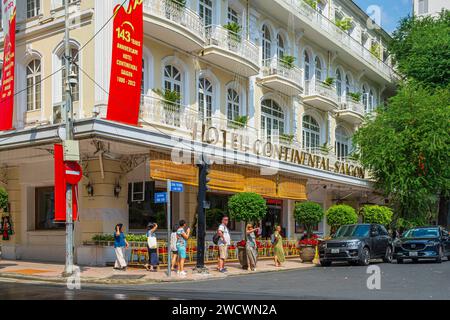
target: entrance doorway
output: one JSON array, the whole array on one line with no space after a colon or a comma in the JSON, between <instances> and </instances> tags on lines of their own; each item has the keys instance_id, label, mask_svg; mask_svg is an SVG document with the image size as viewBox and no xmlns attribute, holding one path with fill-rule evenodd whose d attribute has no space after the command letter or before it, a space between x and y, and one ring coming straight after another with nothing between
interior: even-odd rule
<instances>
[{"instance_id":1,"label":"entrance doorway","mask_svg":"<svg viewBox=\"0 0 450 320\"><path fill-rule=\"evenodd\" d=\"M283 204L282 200L272 199L268 199L267 202L268 211L266 216L262 221L262 237L266 239L270 239L274 231L275 226L280 225L282 226L282 214L283 210L282 205Z\"/></svg>"}]
</instances>

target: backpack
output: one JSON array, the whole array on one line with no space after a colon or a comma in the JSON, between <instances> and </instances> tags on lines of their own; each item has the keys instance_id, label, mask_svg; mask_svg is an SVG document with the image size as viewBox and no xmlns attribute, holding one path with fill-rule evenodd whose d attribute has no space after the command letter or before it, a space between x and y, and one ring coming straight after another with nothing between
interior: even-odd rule
<instances>
[{"instance_id":1,"label":"backpack","mask_svg":"<svg viewBox=\"0 0 450 320\"><path fill-rule=\"evenodd\" d=\"M213 237L212 240L215 245L218 245L220 238L219 234L217 233L219 232L216 232Z\"/></svg>"}]
</instances>

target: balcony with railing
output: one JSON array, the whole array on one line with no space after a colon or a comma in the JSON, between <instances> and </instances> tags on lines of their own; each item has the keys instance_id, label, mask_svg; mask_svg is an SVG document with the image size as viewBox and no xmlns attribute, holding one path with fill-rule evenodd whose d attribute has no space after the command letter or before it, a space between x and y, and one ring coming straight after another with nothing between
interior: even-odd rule
<instances>
[{"instance_id":1,"label":"balcony with railing","mask_svg":"<svg viewBox=\"0 0 450 320\"><path fill-rule=\"evenodd\" d=\"M258 61L259 59L259 51L257 46L240 34L235 33L219 25L211 25L206 28L206 45L202 54L204 59L211 63L222 67L234 73L247 77L258 75L260 69Z\"/></svg>"},{"instance_id":2,"label":"balcony with railing","mask_svg":"<svg viewBox=\"0 0 450 320\"><path fill-rule=\"evenodd\" d=\"M335 44L337 49L344 54L339 56L347 62L352 62L353 56L365 65L369 65L374 72L389 81L398 77L392 66L381 60L365 47L356 39L340 28L332 21L309 5L303 0L277 0L282 7L295 14L305 26L306 32L308 36L317 39L318 43L326 43L331 51L330 44ZM326 37L326 39L320 39L320 35ZM275 7L271 9L275 14Z\"/></svg>"},{"instance_id":3,"label":"balcony with railing","mask_svg":"<svg viewBox=\"0 0 450 320\"><path fill-rule=\"evenodd\" d=\"M258 83L271 89L284 94L291 96L298 95L303 93L302 81L303 77L303 73L301 69L294 65L281 60L274 58L276 59L270 59L263 61L262 72L262 76L258 79Z\"/></svg>"},{"instance_id":4,"label":"balcony with railing","mask_svg":"<svg viewBox=\"0 0 450 320\"><path fill-rule=\"evenodd\" d=\"M314 81L305 81L305 85L304 102L323 111L330 111L338 109L339 104L339 99L336 90L334 86L318 80Z\"/></svg>"},{"instance_id":5,"label":"balcony with railing","mask_svg":"<svg viewBox=\"0 0 450 320\"><path fill-rule=\"evenodd\" d=\"M343 120L350 123L358 125L362 123L365 115L365 110L364 106L360 101L356 101L354 98L347 96L340 104L340 108L338 111L338 117Z\"/></svg>"},{"instance_id":6,"label":"balcony with railing","mask_svg":"<svg viewBox=\"0 0 450 320\"><path fill-rule=\"evenodd\" d=\"M174 46L190 52L200 50L204 47L205 35L204 26L202 20L198 14L176 0L144 0L144 24L145 32L156 38Z\"/></svg>"}]
</instances>

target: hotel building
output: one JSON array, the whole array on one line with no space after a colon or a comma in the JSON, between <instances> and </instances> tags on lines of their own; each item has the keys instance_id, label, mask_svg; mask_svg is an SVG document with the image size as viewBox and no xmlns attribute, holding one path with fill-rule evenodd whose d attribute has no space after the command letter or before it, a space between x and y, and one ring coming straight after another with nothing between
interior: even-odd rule
<instances>
[{"instance_id":1,"label":"hotel building","mask_svg":"<svg viewBox=\"0 0 450 320\"><path fill-rule=\"evenodd\" d=\"M102 264L108 259L84 243L97 234L111 234L115 224L123 222L128 232L142 233L150 220L165 226L164 206L154 204L154 193L165 189L165 178L185 183L184 192L172 194L173 223L182 218L194 225L197 202L196 165L171 163L171 159L189 160L205 151L214 161L207 224L211 231L218 216L226 212L227 199L236 192L249 191L257 192L266 197L269 209L262 225L267 236L275 224L281 224L287 237L296 238L303 230L294 220L293 211L296 201L310 200L319 203L326 209L336 203L347 203L358 209L364 203L384 203L384 198L374 192L368 173L352 160L352 136L366 117L373 115L376 108L394 93L397 77L386 49L390 36L371 21L364 11L350 0L185 0L144 0L144 47L140 125L135 127L105 120L110 79L113 7L123 1L70 0L72 53L76 58L78 83L73 92L75 125L75 139L79 141L84 177L79 186L79 218L75 225L75 257L78 264ZM65 225L53 223L53 144L61 141L64 131L61 126L64 80L62 66L64 27L63 0L19 0L17 11L16 96L15 100L14 131L0 132L0 183L9 193L10 211L15 233L10 240L1 242L3 258L63 261L65 256ZM242 224L233 222L233 238L240 238ZM327 233L326 220L317 227L318 233ZM171 97L158 95L158 89L171 91Z\"/></svg>"}]
</instances>

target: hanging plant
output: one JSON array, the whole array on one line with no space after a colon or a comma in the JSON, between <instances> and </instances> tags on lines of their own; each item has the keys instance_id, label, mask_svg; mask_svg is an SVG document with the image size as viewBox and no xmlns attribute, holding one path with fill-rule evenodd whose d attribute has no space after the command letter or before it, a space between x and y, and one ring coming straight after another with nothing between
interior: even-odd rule
<instances>
[{"instance_id":1,"label":"hanging plant","mask_svg":"<svg viewBox=\"0 0 450 320\"><path fill-rule=\"evenodd\" d=\"M351 92L347 94L352 98L353 101L357 102L361 102L362 94L363 93L357 92Z\"/></svg>"},{"instance_id":2,"label":"hanging plant","mask_svg":"<svg viewBox=\"0 0 450 320\"><path fill-rule=\"evenodd\" d=\"M377 58L381 60L381 48L380 44L376 43L373 43L371 46L370 51L372 54L373 55Z\"/></svg>"},{"instance_id":3,"label":"hanging plant","mask_svg":"<svg viewBox=\"0 0 450 320\"><path fill-rule=\"evenodd\" d=\"M318 2L317 0L304 0L304 2L314 9L317 10Z\"/></svg>"},{"instance_id":4,"label":"hanging plant","mask_svg":"<svg viewBox=\"0 0 450 320\"><path fill-rule=\"evenodd\" d=\"M242 28L238 23L234 22L231 22L225 25L224 24L224 28L228 30L229 35L230 39L236 42L241 42L242 40L242 38L240 34L242 30Z\"/></svg>"},{"instance_id":5,"label":"hanging plant","mask_svg":"<svg viewBox=\"0 0 450 320\"><path fill-rule=\"evenodd\" d=\"M0 188L0 210L2 210L5 212L9 211L8 210L8 206L9 200L7 191L3 188Z\"/></svg>"},{"instance_id":6,"label":"hanging plant","mask_svg":"<svg viewBox=\"0 0 450 320\"><path fill-rule=\"evenodd\" d=\"M295 65L296 58L293 56L288 55L284 55L280 60L281 64L285 67L289 69L293 69Z\"/></svg>"}]
</instances>

